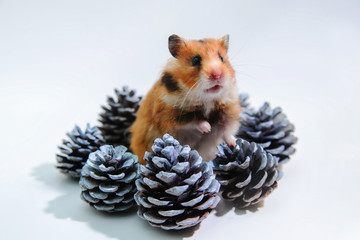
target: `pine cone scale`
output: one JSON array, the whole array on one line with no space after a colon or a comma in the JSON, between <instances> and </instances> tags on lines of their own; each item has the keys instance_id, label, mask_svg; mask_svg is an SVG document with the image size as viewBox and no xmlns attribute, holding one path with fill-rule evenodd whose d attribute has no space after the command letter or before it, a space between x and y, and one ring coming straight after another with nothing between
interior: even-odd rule
<instances>
[{"instance_id":1,"label":"pine cone scale","mask_svg":"<svg viewBox=\"0 0 360 240\"><path fill-rule=\"evenodd\" d=\"M88 193L90 194L89 195L95 199L103 200L107 198L108 196L109 195L100 191L92 191Z\"/></svg>"},{"instance_id":2,"label":"pine cone scale","mask_svg":"<svg viewBox=\"0 0 360 240\"><path fill-rule=\"evenodd\" d=\"M245 193L244 192L243 201L249 203L250 203L254 201L259 198L260 198L260 197L262 193L262 189L253 189L251 190L250 190Z\"/></svg>"},{"instance_id":3,"label":"pine cone scale","mask_svg":"<svg viewBox=\"0 0 360 240\"><path fill-rule=\"evenodd\" d=\"M182 194L190 187L188 185L184 185L182 186L177 186L166 189L165 192L173 196L179 197Z\"/></svg>"},{"instance_id":4,"label":"pine cone scale","mask_svg":"<svg viewBox=\"0 0 360 240\"><path fill-rule=\"evenodd\" d=\"M147 197L148 202L149 202L155 205L160 206L165 206L169 205L171 201L166 201L157 199L153 197Z\"/></svg>"},{"instance_id":5,"label":"pine cone scale","mask_svg":"<svg viewBox=\"0 0 360 240\"><path fill-rule=\"evenodd\" d=\"M101 192L108 193L113 193L117 191L119 187L117 186L119 185L113 185L101 183L99 186L99 190L100 188ZM107 180L106 177L105 180Z\"/></svg>"},{"instance_id":6,"label":"pine cone scale","mask_svg":"<svg viewBox=\"0 0 360 240\"><path fill-rule=\"evenodd\" d=\"M143 217L147 220L152 223L157 224L165 223L167 219L167 218L164 217L159 214L156 213L151 211L148 211L143 213Z\"/></svg>"},{"instance_id":7,"label":"pine cone scale","mask_svg":"<svg viewBox=\"0 0 360 240\"><path fill-rule=\"evenodd\" d=\"M81 194L81 198L85 201L89 202L95 204L93 203L97 203L101 200L97 199L96 199L90 196L89 193L85 192L82 192Z\"/></svg>"},{"instance_id":8,"label":"pine cone scale","mask_svg":"<svg viewBox=\"0 0 360 240\"><path fill-rule=\"evenodd\" d=\"M89 171L89 176L94 179L97 180L106 180L108 179L104 176L96 174L94 171Z\"/></svg>"},{"instance_id":9,"label":"pine cone scale","mask_svg":"<svg viewBox=\"0 0 360 240\"><path fill-rule=\"evenodd\" d=\"M197 197L186 202L182 202L181 205L186 207L190 207L194 206L202 201L204 197L204 195L201 195Z\"/></svg>"},{"instance_id":10,"label":"pine cone scale","mask_svg":"<svg viewBox=\"0 0 360 240\"><path fill-rule=\"evenodd\" d=\"M179 209L177 210L160 210L158 211L159 215L166 217L172 217L177 216L185 212L185 209Z\"/></svg>"},{"instance_id":11,"label":"pine cone scale","mask_svg":"<svg viewBox=\"0 0 360 240\"><path fill-rule=\"evenodd\" d=\"M235 184L235 187L240 188L242 188L246 186L250 183L252 179L252 175L251 172L250 172L244 181L241 181ZM234 179L230 179L233 180L229 182L235 182L237 178L232 178ZM245 175L246 177L246 174Z\"/></svg>"}]
</instances>

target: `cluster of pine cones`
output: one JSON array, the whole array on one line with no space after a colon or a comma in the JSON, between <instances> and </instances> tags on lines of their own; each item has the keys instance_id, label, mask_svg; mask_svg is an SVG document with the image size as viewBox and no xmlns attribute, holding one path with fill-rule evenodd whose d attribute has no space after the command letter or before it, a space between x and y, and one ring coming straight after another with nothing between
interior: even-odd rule
<instances>
[{"instance_id":1,"label":"cluster of pine cones","mask_svg":"<svg viewBox=\"0 0 360 240\"><path fill-rule=\"evenodd\" d=\"M236 136L237 140L235 147L230 147L225 143L218 145L218 152L215 159L208 163L203 162L197 151L186 145L182 146L178 141L168 134L155 140L151 152L147 152L144 158L146 165L139 164L138 157L129 151L129 129L135 119L142 97L137 95L135 90L130 90L126 86L121 90L115 89L116 98L108 97L106 106L102 106L103 111L100 115L100 126L92 127L88 124L84 131L77 126L67 134L68 138L59 147L60 153L56 154L56 167L63 173L78 180L81 188L81 198L91 206L100 211L111 212L125 211L137 204L139 216L148 221L150 225L167 230L175 230L187 228L197 225L215 208L221 199L219 192L224 200L235 201L239 207L247 207L261 201L275 189L280 176L281 165L289 160L289 156L295 152L293 145L298 139L293 135L294 125L289 122L280 108L271 108L269 104L265 102L258 111L249 107L248 95L240 93L239 98L243 110L240 115L241 124Z\"/></svg>"}]
</instances>

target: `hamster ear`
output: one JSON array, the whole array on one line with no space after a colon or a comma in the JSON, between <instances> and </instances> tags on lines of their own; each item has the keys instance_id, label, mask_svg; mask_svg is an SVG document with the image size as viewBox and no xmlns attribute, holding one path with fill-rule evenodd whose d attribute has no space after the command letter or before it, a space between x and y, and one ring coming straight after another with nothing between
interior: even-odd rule
<instances>
[{"instance_id":1,"label":"hamster ear","mask_svg":"<svg viewBox=\"0 0 360 240\"><path fill-rule=\"evenodd\" d=\"M168 47L170 52L172 56L176 58L181 47L186 46L185 42L182 38L177 35L173 34L174 35L169 36L168 41Z\"/></svg>"},{"instance_id":2,"label":"hamster ear","mask_svg":"<svg viewBox=\"0 0 360 240\"><path fill-rule=\"evenodd\" d=\"M220 44L226 49L227 52L229 45L229 34L227 34L225 35L219 39Z\"/></svg>"}]
</instances>

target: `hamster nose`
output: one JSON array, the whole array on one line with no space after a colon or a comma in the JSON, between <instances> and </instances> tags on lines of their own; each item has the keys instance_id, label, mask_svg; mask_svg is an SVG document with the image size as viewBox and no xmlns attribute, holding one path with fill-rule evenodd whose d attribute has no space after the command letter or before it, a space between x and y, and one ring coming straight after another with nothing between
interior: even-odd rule
<instances>
[{"instance_id":1,"label":"hamster nose","mask_svg":"<svg viewBox=\"0 0 360 240\"><path fill-rule=\"evenodd\" d=\"M214 70L211 72L210 79L211 80L218 80L222 78L222 71L220 70Z\"/></svg>"}]
</instances>

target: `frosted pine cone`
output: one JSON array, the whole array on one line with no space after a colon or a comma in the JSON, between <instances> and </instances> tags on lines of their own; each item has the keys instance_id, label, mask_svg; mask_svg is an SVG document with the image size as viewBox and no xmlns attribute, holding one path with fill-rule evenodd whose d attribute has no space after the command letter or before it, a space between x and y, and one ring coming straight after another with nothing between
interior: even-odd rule
<instances>
[{"instance_id":1,"label":"frosted pine cone","mask_svg":"<svg viewBox=\"0 0 360 240\"><path fill-rule=\"evenodd\" d=\"M253 142L251 143L241 139L237 139L235 147L230 147L224 143L218 146L218 150L217 157L213 160L214 170L216 174L216 178L222 186L221 189L223 198L229 200L236 201L239 207L246 207L257 203L262 200L271 193L273 189L277 187L277 181L279 177L279 173L277 168L278 164L278 158L274 157L270 154L265 152L262 147Z\"/></svg>"},{"instance_id":2,"label":"frosted pine cone","mask_svg":"<svg viewBox=\"0 0 360 240\"><path fill-rule=\"evenodd\" d=\"M102 106L104 112L100 116L99 120L101 123L100 129L105 139L107 144L116 145L123 145L129 148L129 129L132 124L135 120L138 108L139 108L141 97L136 95L136 90L129 90L127 86L124 86L121 91L115 88L116 98L110 97L109 96L107 100L108 106Z\"/></svg>"},{"instance_id":3,"label":"frosted pine cone","mask_svg":"<svg viewBox=\"0 0 360 240\"><path fill-rule=\"evenodd\" d=\"M91 127L88 123L85 132L82 131L79 126L76 125L74 129L71 132L67 133L69 140L63 139L63 145L58 147L62 153L56 154L56 158L57 162L56 167L63 173L72 177L76 178L80 178L80 174L81 170L85 163L88 157L89 153L98 150L99 148L105 141L102 136L100 131L95 127Z\"/></svg>"},{"instance_id":4,"label":"frosted pine cone","mask_svg":"<svg viewBox=\"0 0 360 240\"><path fill-rule=\"evenodd\" d=\"M283 114L281 108L277 107L271 110L269 103L265 102L261 108L257 111L250 109L241 112L240 117L240 126L236 137L244 139L248 141L257 143L274 156L279 157L279 163L282 164L289 160L289 156L295 152L295 148L291 146L297 142L297 138L292 134L295 128L294 125L289 122L285 114Z\"/></svg>"},{"instance_id":5,"label":"frosted pine cone","mask_svg":"<svg viewBox=\"0 0 360 240\"><path fill-rule=\"evenodd\" d=\"M220 199L217 194L221 185L214 179L212 169L209 163L203 162L197 151L191 150L189 146L181 146L178 141L166 133L162 139L156 139L152 148L153 152L146 152L144 159L148 165L141 165L139 169L140 173L140 177L136 182L138 191L134 197L139 207L138 215L149 222L153 226L162 228L166 230L189 228L198 224L216 207Z\"/></svg>"},{"instance_id":6,"label":"frosted pine cone","mask_svg":"<svg viewBox=\"0 0 360 240\"><path fill-rule=\"evenodd\" d=\"M135 181L138 176L138 157L126 151L126 147L120 146L114 147L110 145L104 145L97 151L90 154L86 163L81 172L80 185L82 190L81 194L81 198L99 211L113 212L117 212L126 210L133 206L134 202L134 194L136 191Z\"/></svg>"}]
</instances>

